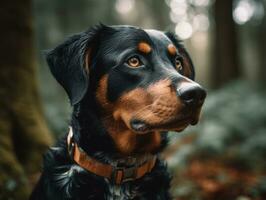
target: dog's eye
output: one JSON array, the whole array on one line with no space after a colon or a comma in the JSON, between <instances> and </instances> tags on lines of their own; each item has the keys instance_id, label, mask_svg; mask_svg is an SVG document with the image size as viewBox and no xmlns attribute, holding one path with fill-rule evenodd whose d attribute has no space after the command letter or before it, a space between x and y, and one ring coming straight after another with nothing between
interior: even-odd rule
<instances>
[{"instance_id":1,"label":"dog's eye","mask_svg":"<svg viewBox=\"0 0 266 200\"><path fill-rule=\"evenodd\" d=\"M127 64L131 67L137 68L138 67L142 65L141 61L140 60L137 56L134 56L132 57L127 60Z\"/></svg>"},{"instance_id":2,"label":"dog's eye","mask_svg":"<svg viewBox=\"0 0 266 200\"><path fill-rule=\"evenodd\" d=\"M176 68L178 72L182 72L183 70L182 62L181 62L180 58L175 58L175 68Z\"/></svg>"}]
</instances>

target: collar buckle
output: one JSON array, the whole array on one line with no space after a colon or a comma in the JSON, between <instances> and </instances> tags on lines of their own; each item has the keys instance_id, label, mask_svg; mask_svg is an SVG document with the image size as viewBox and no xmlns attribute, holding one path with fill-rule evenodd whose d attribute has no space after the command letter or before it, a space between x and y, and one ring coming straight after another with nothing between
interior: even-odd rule
<instances>
[{"instance_id":1,"label":"collar buckle","mask_svg":"<svg viewBox=\"0 0 266 200\"><path fill-rule=\"evenodd\" d=\"M123 168L121 167L118 167L114 168L112 175L112 180L114 180L115 184L119 184L130 181L134 181L136 178L137 172L136 167Z\"/></svg>"}]
</instances>

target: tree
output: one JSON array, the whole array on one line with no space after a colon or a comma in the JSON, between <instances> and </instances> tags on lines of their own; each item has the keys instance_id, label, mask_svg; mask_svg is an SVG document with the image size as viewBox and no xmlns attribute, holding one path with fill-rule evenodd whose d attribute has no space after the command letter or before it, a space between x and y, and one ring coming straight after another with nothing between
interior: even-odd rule
<instances>
[{"instance_id":1,"label":"tree","mask_svg":"<svg viewBox=\"0 0 266 200\"><path fill-rule=\"evenodd\" d=\"M221 86L225 83L234 79L238 78L239 74L238 52L237 45L237 36L235 23L234 23L232 14L233 6L233 0L225 0L227 1L216 0L214 4L215 28L215 63L213 64L212 73L213 80L212 81L213 86L217 88Z\"/></svg>"},{"instance_id":2,"label":"tree","mask_svg":"<svg viewBox=\"0 0 266 200\"><path fill-rule=\"evenodd\" d=\"M31 177L40 170L41 162L41 155L52 142L52 138L47 127L44 119L37 87L35 55L34 54L34 43L32 11L32 4L31 0L18 0L10 1L6 0L1 2L0 13L1 13L0 20L2 28L0 34L0 45L1 43L0 53L1 57L0 62L0 152L0 199L17 199L22 200L27 199L31 188L30 180L34 180Z\"/></svg>"},{"instance_id":3,"label":"tree","mask_svg":"<svg viewBox=\"0 0 266 200\"><path fill-rule=\"evenodd\" d=\"M263 86L264 86L266 79L266 50L265 52L266 46L266 16L264 16L261 25L259 29L258 27L258 34L256 40L257 38L257 40L259 51L258 51L260 59L260 64L259 68L258 73L259 84ZM260 2L262 3L264 8L266 8L266 2L265 0Z\"/></svg>"}]
</instances>

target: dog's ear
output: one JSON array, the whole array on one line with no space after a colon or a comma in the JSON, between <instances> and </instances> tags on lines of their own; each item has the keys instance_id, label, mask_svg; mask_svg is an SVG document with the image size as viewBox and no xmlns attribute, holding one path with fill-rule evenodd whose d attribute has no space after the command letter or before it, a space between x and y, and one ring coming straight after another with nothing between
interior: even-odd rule
<instances>
[{"instance_id":1,"label":"dog's ear","mask_svg":"<svg viewBox=\"0 0 266 200\"><path fill-rule=\"evenodd\" d=\"M69 97L72 106L82 99L86 92L88 87L89 71L90 59L92 49L96 44L99 36L101 32L105 25L97 25L84 32L74 35L70 37L64 42L55 48L51 50L46 53L46 59L52 73L55 78L62 86L66 91Z\"/></svg>"},{"instance_id":2,"label":"dog's ear","mask_svg":"<svg viewBox=\"0 0 266 200\"><path fill-rule=\"evenodd\" d=\"M180 53L183 58L183 63L185 72L184 72L186 76L193 80L195 79L195 72L193 63L189 54L185 48L182 43L177 37L174 33L170 32L167 32L165 33L168 37L173 43L177 48L179 53Z\"/></svg>"}]
</instances>

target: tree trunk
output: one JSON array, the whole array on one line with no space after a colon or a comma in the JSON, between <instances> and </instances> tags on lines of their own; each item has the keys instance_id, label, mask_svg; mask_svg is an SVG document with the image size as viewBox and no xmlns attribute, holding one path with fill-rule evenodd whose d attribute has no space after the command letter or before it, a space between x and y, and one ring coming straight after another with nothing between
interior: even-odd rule
<instances>
[{"instance_id":1,"label":"tree trunk","mask_svg":"<svg viewBox=\"0 0 266 200\"><path fill-rule=\"evenodd\" d=\"M265 87L266 77L266 16L264 15L262 23L259 28L258 33L257 39L259 51L260 63L258 71L258 82L259 86ZM264 6L265 9L266 7L266 1L264 0L265 1L261 1Z\"/></svg>"},{"instance_id":2,"label":"tree trunk","mask_svg":"<svg viewBox=\"0 0 266 200\"><path fill-rule=\"evenodd\" d=\"M0 34L0 53L1 57L0 62L0 152L0 199L17 199L22 200L27 199L31 189L30 177L35 174L40 170L42 154L52 142L52 138L47 127L44 119L39 97L37 90L36 69L36 64L34 56L34 44L32 14L32 4L31 0L16 0L10 1L6 0L1 2L0 11L0 20L2 28Z\"/></svg>"},{"instance_id":3,"label":"tree trunk","mask_svg":"<svg viewBox=\"0 0 266 200\"><path fill-rule=\"evenodd\" d=\"M237 40L236 27L234 23L232 15L233 5L233 0L228 0L224 1L220 0L216 0L214 5L215 15L215 56L215 60L214 64L212 68L212 84L215 89L230 81L239 77L239 69L237 47Z\"/></svg>"}]
</instances>

